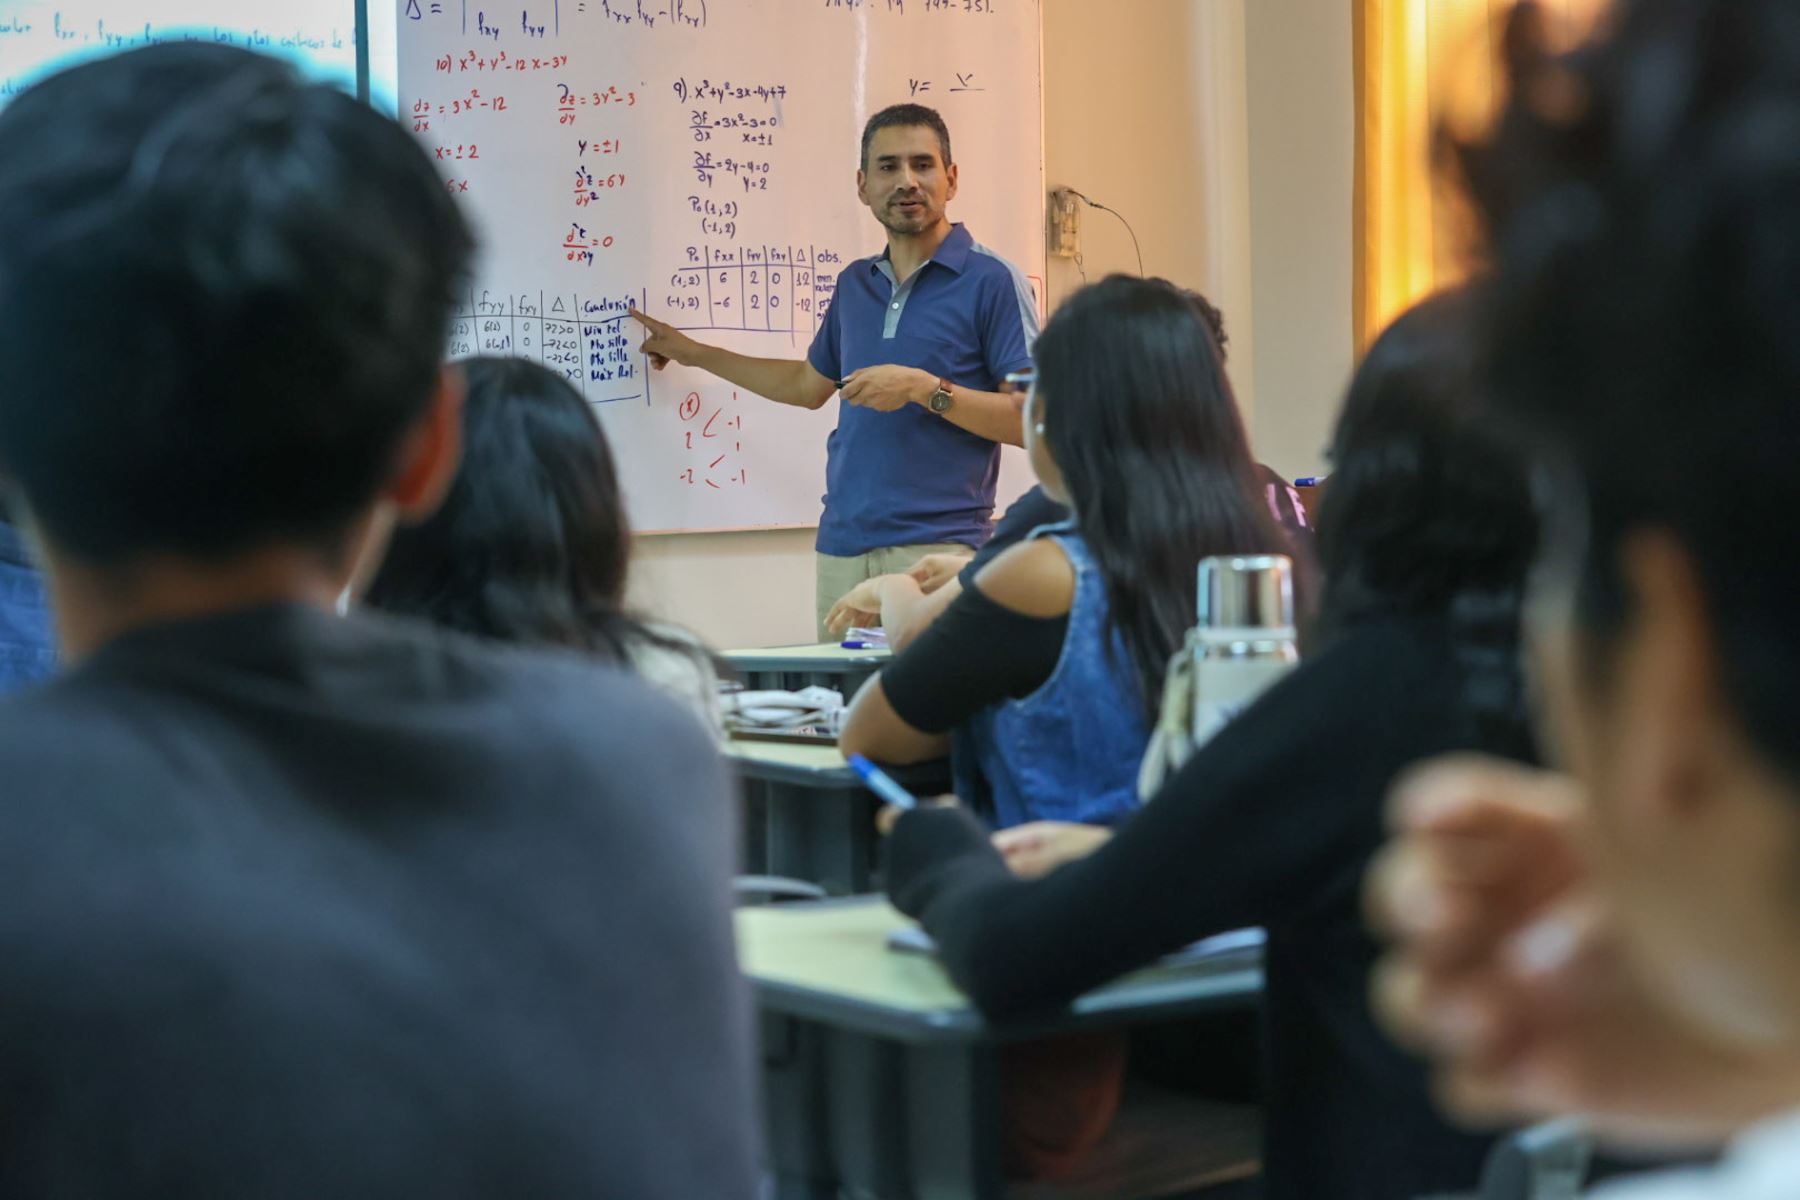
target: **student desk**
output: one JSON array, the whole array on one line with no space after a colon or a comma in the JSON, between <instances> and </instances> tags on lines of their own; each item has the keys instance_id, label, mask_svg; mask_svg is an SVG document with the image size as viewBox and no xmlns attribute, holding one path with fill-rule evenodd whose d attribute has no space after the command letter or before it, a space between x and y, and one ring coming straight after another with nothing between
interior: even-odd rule
<instances>
[{"instance_id":1,"label":"student desk","mask_svg":"<svg viewBox=\"0 0 1800 1200\"><path fill-rule=\"evenodd\" d=\"M879 842L873 820L880 803L863 786L834 745L805 745L732 739L724 749L743 782L745 804L746 870L815 882L836 896L870 891ZM895 768L889 772L902 784L928 796L949 790L948 761L941 760L908 768Z\"/></svg>"},{"instance_id":2,"label":"student desk","mask_svg":"<svg viewBox=\"0 0 1800 1200\"><path fill-rule=\"evenodd\" d=\"M1261 948L1194 962L1148 968L1087 994L1061 1011L999 1026L984 1021L931 957L886 949L888 931L909 923L878 896L742 909L736 914L739 962L753 987L760 1018L769 1162L779 1200L813 1200L845 1194L891 1200L986 1200L1007 1194L1002 1172L998 1048L1009 1042L1191 1017L1204 1012L1252 1005L1261 991Z\"/></svg>"},{"instance_id":3,"label":"student desk","mask_svg":"<svg viewBox=\"0 0 1800 1200\"><path fill-rule=\"evenodd\" d=\"M889 649L865 650L845 650L837 643L826 644L729 651L721 656L742 676L747 690L796 690L816 685L840 690L847 702L862 684L891 659Z\"/></svg>"}]
</instances>

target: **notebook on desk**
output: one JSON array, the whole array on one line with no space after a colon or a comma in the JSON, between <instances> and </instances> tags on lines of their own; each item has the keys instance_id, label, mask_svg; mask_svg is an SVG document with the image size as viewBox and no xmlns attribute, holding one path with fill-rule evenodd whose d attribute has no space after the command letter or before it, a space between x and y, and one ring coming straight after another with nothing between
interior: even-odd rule
<instances>
[{"instance_id":1,"label":"notebook on desk","mask_svg":"<svg viewBox=\"0 0 1800 1200\"><path fill-rule=\"evenodd\" d=\"M1252 927L1227 932L1203 938L1158 960L1158 965L1171 966L1226 956L1263 947L1267 941L1265 931L1259 927ZM934 940L920 926L911 925L891 930L885 939L888 949L898 952L933 955L937 952Z\"/></svg>"}]
</instances>

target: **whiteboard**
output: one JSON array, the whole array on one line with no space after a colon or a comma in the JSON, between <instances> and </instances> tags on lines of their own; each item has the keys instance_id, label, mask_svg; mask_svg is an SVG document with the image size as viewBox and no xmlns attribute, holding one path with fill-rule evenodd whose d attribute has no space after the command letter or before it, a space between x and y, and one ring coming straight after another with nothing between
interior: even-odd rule
<instances>
[{"instance_id":1,"label":"whiteboard","mask_svg":"<svg viewBox=\"0 0 1800 1200\"><path fill-rule=\"evenodd\" d=\"M355 76L354 3L350 0L161 0L153 5L133 0L0 0L0 105L42 75L89 57L158 42L196 40L235 45L288 57L353 91Z\"/></svg>"},{"instance_id":2,"label":"whiteboard","mask_svg":"<svg viewBox=\"0 0 1800 1200\"><path fill-rule=\"evenodd\" d=\"M909 99L938 108L949 125L961 188L949 211L982 242L1016 263L1044 293L1040 0L528 0L497 10L482 0L397 0L398 106L476 225L483 246L478 275L453 324L452 356L515 353L559 369L596 409L614 447L635 526L648 532L816 525L821 512L826 440L837 421L837 398L819 412L783 407L692 369L649 370L626 308L633 303L713 343L763 358L803 357L845 265L884 248L884 232L854 193L861 127L871 112ZM1021 455L1010 451L1001 496L1016 495L1026 480Z\"/></svg>"}]
</instances>

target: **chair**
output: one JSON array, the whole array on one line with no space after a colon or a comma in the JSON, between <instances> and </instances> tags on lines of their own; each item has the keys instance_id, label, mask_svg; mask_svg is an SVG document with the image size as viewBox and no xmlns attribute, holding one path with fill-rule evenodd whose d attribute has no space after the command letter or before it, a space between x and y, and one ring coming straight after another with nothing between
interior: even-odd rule
<instances>
[{"instance_id":1,"label":"chair","mask_svg":"<svg viewBox=\"0 0 1800 1200\"><path fill-rule=\"evenodd\" d=\"M1566 1119L1548 1122L1517 1131L1501 1139L1488 1154L1481 1178L1479 1200L1575 1200L1580 1195L1592 1156L1593 1143L1578 1120Z\"/></svg>"},{"instance_id":2,"label":"chair","mask_svg":"<svg viewBox=\"0 0 1800 1200\"><path fill-rule=\"evenodd\" d=\"M1477 1192L1418 1200L1578 1200L1592 1159L1593 1142L1578 1119L1561 1119L1515 1131L1499 1139L1487 1154Z\"/></svg>"},{"instance_id":3,"label":"chair","mask_svg":"<svg viewBox=\"0 0 1800 1200\"><path fill-rule=\"evenodd\" d=\"M733 878L733 892L739 906L776 903L785 900L823 900L829 895L825 889L815 884L796 879L766 875L741 875Z\"/></svg>"}]
</instances>

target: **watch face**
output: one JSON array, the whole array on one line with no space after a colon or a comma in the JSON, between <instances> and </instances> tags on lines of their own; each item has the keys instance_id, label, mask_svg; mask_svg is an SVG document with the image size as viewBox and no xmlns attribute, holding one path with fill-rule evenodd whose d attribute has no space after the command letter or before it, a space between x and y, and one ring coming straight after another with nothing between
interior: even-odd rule
<instances>
[{"instance_id":1,"label":"watch face","mask_svg":"<svg viewBox=\"0 0 1800 1200\"><path fill-rule=\"evenodd\" d=\"M949 410L952 404L952 397L951 393L941 388L934 392L929 401L929 407L931 411L941 413Z\"/></svg>"}]
</instances>

